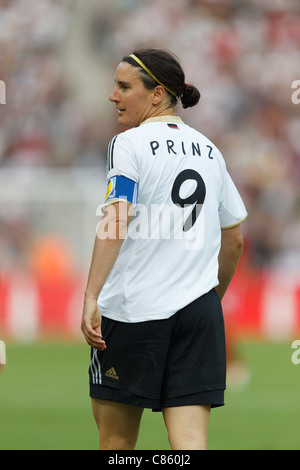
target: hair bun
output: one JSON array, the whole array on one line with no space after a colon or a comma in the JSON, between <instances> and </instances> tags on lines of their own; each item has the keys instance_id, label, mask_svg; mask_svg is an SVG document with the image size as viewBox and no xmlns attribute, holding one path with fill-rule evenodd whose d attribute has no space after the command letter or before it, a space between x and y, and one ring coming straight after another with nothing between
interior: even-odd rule
<instances>
[{"instance_id":1,"label":"hair bun","mask_svg":"<svg viewBox=\"0 0 300 470\"><path fill-rule=\"evenodd\" d=\"M184 109L195 106L199 101L201 96L199 91L195 86L188 84L185 83L181 98L182 105Z\"/></svg>"}]
</instances>

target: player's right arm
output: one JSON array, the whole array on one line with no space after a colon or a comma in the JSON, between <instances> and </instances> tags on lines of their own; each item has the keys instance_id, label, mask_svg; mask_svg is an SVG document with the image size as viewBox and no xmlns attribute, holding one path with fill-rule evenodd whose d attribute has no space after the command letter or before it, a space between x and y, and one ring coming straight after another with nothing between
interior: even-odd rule
<instances>
[{"instance_id":1,"label":"player's right arm","mask_svg":"<svg viewBox=\"0 0 300 470\"><path fill-rule=\"evenodd\" d=\"M221 246L219 254L219 272L218 276L219 280L219 285L215 288L221 300L222 300L235 272L241 255L243 250L243 238L241 230L240 224L233 227L227 228L222 230L221 242Z\"/></svg>"},{"instance_id":2,"label":"player's right arm","mask_svg":"<svg viewBox=\"0 0 300 470\"><path fill-rule=\"evenodd\" d=\"M98 226L85 294L81 326L82 331L88 344L94 348L102 350L106 348L106 344L102 337L101 328L101 313L98 307L97 300L109 274L115 263L127 233L127 229L132 215L131 207L136 205L138 196L138 175L134 148L123 133L113 138L108 146L107 165L107 192L105 202L105 209L103 217Z\"/></svg>"},{"instance_id":3,"label":"player's right arm","mask_svg":"<svg viewBox=\"0 0 300 470\"><path fill-rule=\"evenodd\" d=\"M101 313L98 307L97 302L98 297L110 272L116 261L120 250L126 236L128 226L131 216L130 208L131 206L128 202L120 201L106 207L104 215L98 227L87 284L85 292L84 302L81 326L82 331L86 340L89 345L97 349L102 350L106 348L106 344L102 337L101 326ZM107 235L104 238L103 234Z\"/></svg>"}]
</instances>

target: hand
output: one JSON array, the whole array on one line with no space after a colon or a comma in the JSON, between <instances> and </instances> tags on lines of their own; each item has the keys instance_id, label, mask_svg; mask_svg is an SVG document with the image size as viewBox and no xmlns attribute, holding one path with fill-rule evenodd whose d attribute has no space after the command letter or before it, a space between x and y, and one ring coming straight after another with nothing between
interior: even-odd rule
<instances>
[{"instance_id":1,"label":"hand","mask_svg":"<svg viewBox=\"0 0 300 470\"><path fill-rule=\"evenodd\" d=\"M81 328L84 336L88 344L94 348L103 351L106 347L106 342L102 339L101 326L101 313L99 308L97 304L97 300L93 299L85 299L84 304L82 317Z\"/></svg>"}]
</instances>

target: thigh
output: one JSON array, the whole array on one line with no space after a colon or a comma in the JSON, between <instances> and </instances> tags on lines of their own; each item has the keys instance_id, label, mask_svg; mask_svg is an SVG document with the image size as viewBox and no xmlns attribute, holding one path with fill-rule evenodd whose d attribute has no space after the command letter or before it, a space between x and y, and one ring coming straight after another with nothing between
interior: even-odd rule
<instances>
[{"instance_id":1,"label":"thigh","mask_svg":"<svg viewBox=\"0 0 300 470\"><path fill-rule=\"evenodd\" d=\"M145 398L152 401L151 407L155 405L160 396L164 371L164 366L167 356L172 324L170 320L163 320L134 323L126 323L114 321L103 317L102 333L107 345L107 349L103 351L91 350L91 361L89 370L90 376L90 394L93 398L104 399L115 401L113 397L108 397L105 388L108 387L130 393L136 396ZM126 400L125 403L144 407L148 405Z\"/></svg>"},{"instance_id":2,"label":"thigh","mask_svg":"<svg viewBox=\"0 0 300 470\"><path fill-rule=\"evenodd\" d=\"M192 405L190 406L183 406L163 408L163 415L168 432L169 440L172 450L205 450L207 447L207 436L210 413L210 405Z\"/></svg>"},{"instance_id":3,"label":"thigh","mask_svg":"<svg viewBox=\"0 0 300 470\"><path fill-rule=\"evenodd\" d=\"M226 389L226 353L223 315L220 300L214 290L213 290L193 302L177 313L174 317L174 325L171 343L166 364L162 401L161 407L173 406L168 404L168 399L203 392L212 392ZM175 403L179 405L187 405L196 403L186 402L188 403ZM206 400L197 404L207 404Z\"/></svg>"},{"instance_id":4,"label":"thigh","mask_svg":"<svg viewBox=\"0 0 300 470\"><path fill-rule=\"evenodd\" d=\"M100 450L134 450L138 436L143 409L138 407L121 403L104 400L100 400L92 398L92 410L99 432Z\"/></svg>"}]
</instances>

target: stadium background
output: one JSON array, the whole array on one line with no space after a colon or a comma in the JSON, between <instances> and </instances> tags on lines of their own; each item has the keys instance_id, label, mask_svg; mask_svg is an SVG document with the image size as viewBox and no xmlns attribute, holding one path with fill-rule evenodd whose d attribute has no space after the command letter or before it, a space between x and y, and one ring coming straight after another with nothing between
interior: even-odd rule
<instances>
[{"instance_id":1,"label":"stadium background","mask_svg":"<svg viewBox=\"0 0 300 470\"><path fill-rule=\"evenodd\" d=\"M265 433L270 433L278 413L290 411L295 427L284 421L294 437L300 411L296 395L299 391L299 366L291 363L291 343L300 337L300 106L292 103L293 82L300 79L300 8L298 0L206 0L91 0L87 2L71 0L0 0L0 79L6 84L6 104L0 104L0 338L7 343L8 365L0 377L0 415L8 427L15 405L11 390L17 383L18 367L29 372L26 382L29 386L30 371L42 374L37 358L46 361L49 353L65 371L69 363L64 363L58 352L65 344L82 362L86 351L80 332L82 298L97 223L96 210L105 195L105 165L107 144L112 136L121 131L117 126L115 109L107 100L113 85L115 67L123 56L138 46L148 45L171 49L181 60L187 79L200 89L202 96L199 106L179 113L186 122L200 130L219 146L247 207L250 218L243 224L245 251L237 273L224 302L229 348L228 359L242 367L236 369L232 384L241 393L232 399L233 415L228 410L228 420L239 414L234 406L261 377L265 379L263 395L259 395L257 383L247 409L255 423L267 406L272 419ZM24 430L18 440L1 437L0 448L47 447L46 441L26 440ZM246 439L231 444L221 435L214 441L216 447L247 446ZM268 406L268 388L278 393L273 408ZM282 440L266 441L251 446L282 446ZM25 399L17 404L25 412L29 405ZM84 372L78 378L80 391L86 377ZM83 394L78 397L78 404L87 399ZM285 446L294 446L292 437ZM28 354L30 363L22 365ZM289 403L287 411L281 403Z\"/></svg>"}]
</instances>

